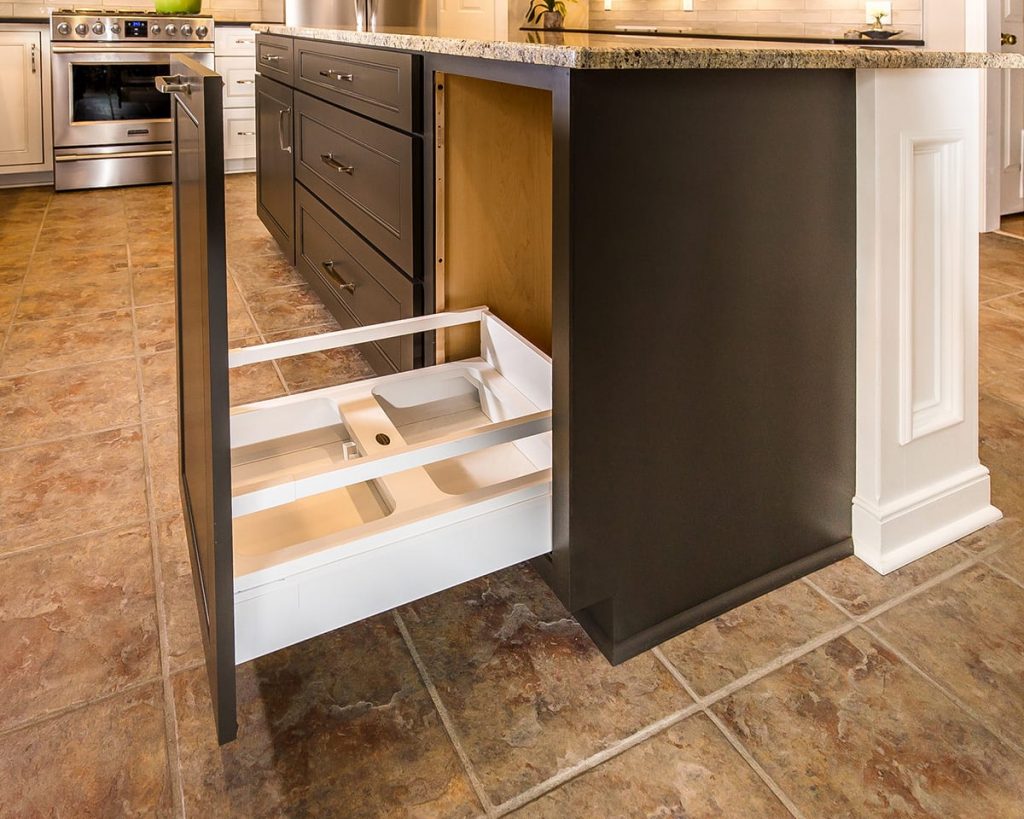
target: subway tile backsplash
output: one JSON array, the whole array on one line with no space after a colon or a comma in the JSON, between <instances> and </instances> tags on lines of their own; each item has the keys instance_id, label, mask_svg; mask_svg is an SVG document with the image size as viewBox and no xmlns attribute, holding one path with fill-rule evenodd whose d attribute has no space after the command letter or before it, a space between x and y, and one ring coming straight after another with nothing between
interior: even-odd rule
<instances>
[{"instance_id":1,"label":"subway tile backsplash","mask_svg":"<svg viewBox=\"0 0 1024 819\"><path fill-rule=\"evenodd\" d=\"M233 20L278 22L283 20L283 0L204 0L202 10L203 14L211 14L219 21L229 22ZM116 10L151 10L155 7L152 2L138 2L138 0L83 0L83 2L56 2L48 4L20 3L0 3L0 23L4 17L27 18L47 18L51 11L60 8L74 8Z\"/></svg>"},{"instance_id":2,"label":"subway tile backsplash","mask_svg":"<svg viewBox=\"0 0 1024 819\"><path fill-rule=\"evenodd\" d=\"M617 26L662 24L666 26L711 31L720 33L791 34L810 36L824 35L835 36L852 29L865 28L865 0L693 0L693 11L682 11L683 0L611 0L611 10L605 10L606 0L576 0L588 4L590 28L613 28ZM923 0L893 0L892 27L902 30L906 38L921 38L923 28Z\"/></svg>"}]
</instances>

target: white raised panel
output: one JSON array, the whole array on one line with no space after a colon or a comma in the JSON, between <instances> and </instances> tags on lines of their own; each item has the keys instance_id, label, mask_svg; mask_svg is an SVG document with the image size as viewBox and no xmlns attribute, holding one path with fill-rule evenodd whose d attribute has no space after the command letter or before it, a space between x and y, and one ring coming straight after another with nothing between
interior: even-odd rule
<instances>
[{"instance_id":1,"label":"white raised panel","mask_svg":"<svg viewBox=\"0 0 1024 819\"><path fill-rule=\"evenodd\" d=\"M222 75L224 82L224 107L253 107L255 103L255 83L256 69L254 57L216 57L216 71Z\"/></svg>"},{"instance_id":2,"label":"white raised panel","mask_svg":"<svg viewBox=\"0 0 1024 819\"><path fill-rule=\"evenodd\" d=\"M964 363L963 315L963 281L966 262L962 232L965 190L964 136L962 132L940 136L903 136L901 165L900 286L900 445L963 421Z\"/></svg>"},{"instance_id":3,"label":"white raised panel","mask_svg":"<svg viewBox=\"0 0 1024 819\"><path fill-rule=\"evenodd\" d=\"M0 166L24 166L39 165L44 162L43 81L43 55L41 34L35 31L0 31Z\"/></svg>"},{"instance_id":4,"label":"white raised panel","mask_svg":"<svg viewBox=\"0 0 1024 819\"><path fill-rule=\"evenodd\" d=\"M254 158L256 154L256 121L254 108L224 109L225 134L224 139L224 151L225 159L243 159Z\"/></svg>"},{"instance_id":5,"label":"white raised panel","mask_svg":"<svg viewBox=\"0 0 1024 819\"><path fill-rule=\"evenodd\" d=\"M247 27L241 26L222 26L218 25L215 30L215 56L255 56L255 32Z\"/></svg>"}]
</instances>

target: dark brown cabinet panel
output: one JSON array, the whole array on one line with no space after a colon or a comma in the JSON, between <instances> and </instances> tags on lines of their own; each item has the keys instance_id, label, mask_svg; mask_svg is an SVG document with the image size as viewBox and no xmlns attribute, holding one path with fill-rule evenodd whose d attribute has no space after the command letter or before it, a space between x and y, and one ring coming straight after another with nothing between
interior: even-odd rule
<instances>
[{"instance_id":1,"label":"dark brown cabinet panel","mask_svg":"<svg viewBox=\"0 0 1024 819\"><path fill-rule=\"evenodd\" d=\"M288 259L294 261L293 229L294 225L293 90L261 75L257 77L256 86L257 154L257 213Z\"/></svg>"},{"instance_id":2,"label":"dark brown cabinet panel","mask_svg":"<svg viewBox=\"0 0 1024 819\"><path fill-rule=\"evenodd\" d=\"M421 96L413 91L419 88L418 64L413 55L330 43L296 40L294 46L295 88L408 132L418 130L421 116L417 106Z\"/></svg>"},{"instance_id":3,"label":"dark brown cabinet panel","mask_svg":"<svg viewBox=\"0 0 1024 819\"><path fill-rule=\"evenodd\" d=\"M415 216L414 180L419 170L414 160L415 138L380 125L299 92L295 92L296 119L295 124L295 177L404 271L413 275L417 227Z\"/></svg>"},{"instance_id":4,"label":"dark brown cabinet panel","mask_svg":"<svg viewBox=\"0 0 1024 819\"><path fill-rule=\"evenodd\" d=\"M292 38L263 34L259 34L256 39L257 59L257 69L260 74L290 85L293 83L294 71L293 42Z\"/></svg>"},{"instance_id":5,"label":"dark brown cabinet panel","mask_svg":"<svg viewBox=\"0 0 1024 819\"><path fill-rule=\"evenodd\" d=\"M317 291L343 327L381 323L415 316L415 285L311 194L300 185L296 188L296 247L298 268ZM414 364L413 337L407 336L364 345L360 349L377 372L382 374L400 369L411 369Z\"/></svg>"}]
</instances>

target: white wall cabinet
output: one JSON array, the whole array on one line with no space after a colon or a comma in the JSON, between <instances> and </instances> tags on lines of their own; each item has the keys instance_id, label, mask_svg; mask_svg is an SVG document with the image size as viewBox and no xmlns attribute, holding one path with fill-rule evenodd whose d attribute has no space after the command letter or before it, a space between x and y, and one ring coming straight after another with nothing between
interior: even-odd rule
<instances>
[{"instance_id":1,"label":"white wall cabinet","mask_svg":"<svg viewBox=\"0 0 1024 819\"><path fill-rule=\"evenodd\" d=\"M49 100L48 57L44 58L44 36L40 30L13 28L0 30L0 173L31 172L45 170L48 158L45 123Z\"/></svg>"},{"instance_id":2,"label":"white wall cabinet","mask_svg":"<svg viewBox=\"0 0 1024 819\"><path fill-rule=\"evenodd\" d=\"M255 32L244 26L219 26L215 32L215 68L224 79L225 169L229 172L254 171L256 152L255 127L255 87L256 65Z\"/></svg>"}]
</instances>

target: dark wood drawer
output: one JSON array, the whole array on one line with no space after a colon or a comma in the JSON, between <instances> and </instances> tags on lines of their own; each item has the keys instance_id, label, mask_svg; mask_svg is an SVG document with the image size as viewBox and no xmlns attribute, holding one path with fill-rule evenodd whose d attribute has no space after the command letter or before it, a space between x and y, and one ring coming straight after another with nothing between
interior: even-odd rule
<instances>
[{"instance_id":1,"label":"dark wood drawer","mask_svg":"<svg viewBox=\"0 0 1024 819\"><path fill-rule=\"evenodd\" d=\"M414 180L418 177L417 138L398 132L296 91L295 96L296 178L325 202L352 227L408 274L414 275L414 261L419 229L415 217Z\"/></svg>"},{"instance_id":2,"label":"dark wood drawer","mask_svg":"<svg viewBox=\"0 0 1024 819\"><path fill-rule=\"evenodd\" d=\"M294 83L293 39L274 35L258 34L256 38L256 60L257 70L260 74L290 85Z\"/></svg>"},{"instance_id":3,"label":"dark wood drawer","mask_svg":"<svg viewBox=\"0 0 1024 819\"><path fill-rule=\"evenodd\" d=\"M298 39L294 41L295 83L296 88L395 127L408 131L420 131L419 96L415 91L419 86L420 59L414 55L335 43L326 43Z\"/></svg>"},{"instance_id":4,"label":"dark wood drawer","mask_svg":"<svg viewBox=\"0 0 1024 819\"><path fill-rule=\"evenodd\" d=\"M339 304L345 312L332 311L344 327L388 322L415 316L415 285L361 238L314 196L300 185L296 189L296 243L298 268L331 307ZM361 349L378 372L412 369L414 361L413 337L407 336L385 340L379 344L364 345Z\"/></svg>"}]
</instances>

